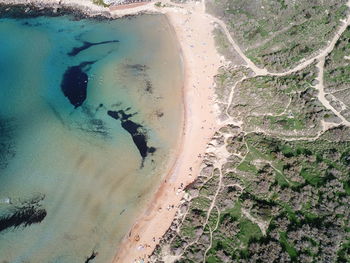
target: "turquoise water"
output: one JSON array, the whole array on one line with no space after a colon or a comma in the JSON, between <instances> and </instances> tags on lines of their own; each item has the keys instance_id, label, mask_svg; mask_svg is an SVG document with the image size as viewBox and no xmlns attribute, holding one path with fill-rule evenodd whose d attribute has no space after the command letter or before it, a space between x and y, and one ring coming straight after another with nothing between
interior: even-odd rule
<instances>
[{"instance_id":1,"label":"turquoise water","mask_svg":"<svg viewBox=\"0 0 350 263\"><path fill-rule=\"evenodd\" d=\"M0 19L0 262L70 262L111 262L120 241L147 203L171 163L176 149L182 122L182 65L175 39L165 17L157 15L106 21L100 21L84 19L77 21L70 17L41 17L26 19Z\"/></svg>"}]
</instances>

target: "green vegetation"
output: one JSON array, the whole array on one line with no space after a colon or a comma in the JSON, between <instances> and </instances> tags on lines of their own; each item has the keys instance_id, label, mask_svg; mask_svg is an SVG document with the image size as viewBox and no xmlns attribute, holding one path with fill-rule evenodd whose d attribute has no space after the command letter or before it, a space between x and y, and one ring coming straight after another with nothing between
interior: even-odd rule
<instances>
[{"instance_id":1,"label":"green vegetation","mask_svg":"<svg viewBox=\"0 0 350 263\"><path fill-rule=\"evenodd\" d=\"M331 105L343 115L346 119L350 121L350 67L349 63L350 55L350 42L349 44L350 36L350 28L348 27L337 42L332 52L326 57L325 64L324 78L325 90L328 94L326 97L330 102Z\"/></svg>"},{"instance_id":2,"label":"green vegetation","mask_svg":"<svg viewBox=\"0 0 350 263\"><path fill-rule=\"evenodd\" d=\"M250 71L247 68L241 67L237 68L233 68L229 70L227 70L224 68L220 68L218 73L215 78L215 79L217 86L215 90L217 97L219 101L224 103L228 103L229 94L230 94L232 86L233 86L244 77L248 75Z\"/></svg>"},{"instance_id":3,"label":"green vegetation","mask_svg":"<svg viewBox=\"0 0 350 263\"><path fill-rule=\"evenodd\" d=\"M334 142L323 139L338 133L340 128L335 128L328 131L318 139L313 141L301 140L289 141L258 133L239 134L226 141L231 145L240 145L244 159L230 167L236 172L226 174L222 179L224 183L214 203L206 225L205 221L211 201L219 183L218 173L211 174L210 180L200 179L199 196L193 199L188 212L181 226L180 234L175 236L170 243L172 248L178 247L179 240L187 240L193 242L190 250L186 250L182 258L186 262L199 262L208 245L211 230L212 244L206 255L206 262L251 262L252 258L258 262L323 262L331 257L332 262L344 262L348 258L346 245L341 245L341 241L349 237L349 225L350 211L347 206L350 202L349 184L350 170L350 140ZM345 134L350 129L342 128Z\"/></svg>"},{"instance_id":4,"label":"green vegetation","mask_svg":"<svg viewBox=\"0 0 350 263\"><path fill-rule=\"evenodd\" d=\"M222 54L225 58L226 60L231 61L235 64L241 64L243 61L239 55L232 46L230 42L228 41L227 37L219 25L216 24L215 29L214 27L213 34L214 38L217 49L221 55Z\"/></svg>"},{"instance_id":5,"label":"green vegetation","mask_svg":"<svg viewBox=\"0 0 350 263\"><path fill-rule=\"evenodd\" d=\"M248 219L244 219L239 221L239 231L237 237L241 242L242 245L246 247L250 241L254 238L258 238L262 236L261 230L260 229L257 225L253 223L249 220Z\"/></svg>"},{"instance_id":6,"label":"green vegetation","mask_svg":"<svg viewBox=\"0 0 350 263\"><path fill-rule=\"evenodd\" d=\"M188 191L193 197L187 203L188 209L181 221L175 222L180 231L168 230L161 245L170 244L171 249L164 254L178 255L179 262L236 262L244 263L253 262L273 263L290 262L312 263L317 262L350 262L350 127L332 112L319 93L317 60L298 71L283 75L279 74L256 75L240 63L233 62L233 66L221 67L215 79L216 85L215 89L221 115L229 124L217 131L212 139L212 145L225 146L228 154L224 159L214 151L207 154L203 162L206 166L200 176ZM347 12L346 1L288 1L282 0L270 1L208 0L207 8L226 23L243 50L253 62L272 71L287 70L324 47L333 36ZM350 77L350 43L350 28L348 28L336 44L334 50L326 57L324 75L326 98L334 108L350 121ZM217 46L220 52L233 61L236 57L223 33L217 28L214 32ZM162 255L154 255L156 259L161 259Z\"/></svg>"},{"instance_id":7,"label":"green vegetation","mask_svg":"<svg viewBox=\"0 0 350 263\"><path fill-rule=\"evenodd\" d=\"M243 121L245 131L264 130L270 134L285 137L314 137L322 128L321 121L332 122L339 122L338 117L324 107L316 97L317 93L314 87L316 80L316 69L314 64L298 72L284 76L261 76L248 78L236 85L232 103L228 110L228 114L234 119L238 121ZM218 94L223 88L221 86L231 82L229 80L234 78L235 71L230 73L222 73L218 76L225 76L223 84L217 84ZM227 93L222 93L224 97Z\"/></svg>"},{"instance_id":8,"label":"green vegetation","mask_svg":"<svg viewBox=\"0 0 350 263\"><path fill-rule=\"evenodd\" d=\"M97 5L105 7L109 7L108 3L107 5L103 0L93 0L93 3Z\"/></svg>"},{"instance_id":9,"label":"green vegetation","mask_svg":"<svg viewBox=\"0 0 350 263\"><path fill-rule=\"evenodd\" d=\"M162 3L161 2L157 2L156 1L155 6L159 8L162 7Z\"/></svg>"},{"instance_id":10,"label":"green vegetation","mask_svg":"<svg viewBox=\"0 0 350 263\"><path fill-rule=\"evenodd\" d=\"M289 255L292 260L295 261L296 257L297 259L298 254L295 248L288 243L288 238L286 232L280 232L280 242L282 246L282 247Z\"/></svg>"},{"instance_id":11,"label":"green vegetation","mask_svg":"<svg viewBox=\"0 0 350 263\"><path fill-rule=\"evenodd\" d=\"M284 76L267 76L249 77L249 73L242 68L228 70L222 69L216 79L218 97L224 100L229 94L228 86L236 85L232 103L228 113L232 119L243 123L241 132L232 126L222 128L215 138L221 138L219 133L232 135L225 140L227 151L232 154L222 169L224 185L217 196L206 225L202 226L203 232L197 230L196 240L201 240L200 232L208 239L208 234L212 236L212 244L206 255L207 262L248 262L252 260L264 262L322 262L328 258L336 259L344 257L339 242L349 236L346 226L348 222L349 212L345 209L350 199L349 194L350 144L349 140L350 130L341 126L328 130L316 140L302 140L298 138L315 136L322 131L321 120L335 122L339 120L317 100L315 86L316 74L315 63L298 72ZM206 197L212 200L219 184L219 172L207 180L200 179L200 185L196 185L200 196ZM183 258L186 262L195 262L201 259L208 245L203 245L202 241L196 241L191 246L193 250L185 252ZM195 218L194 213L188 213L184 221ZM327 252L322 252L324 247L327 243ZM288 137L298 139L289 141ZM257 129L265 133L256 133ZM331 229L332 235L327 231Z\"/></svg>"},{"instance_id":12,"label":"green vegetation","mask_svg":"<svg viewBox=\"0 0 350 263\"><path fill-rule=\"evenodd\" d=\"M336 30L340 24L340 20L346 16L347 9L345 0L337 1L287 1L281 0L277 1L269 0L263 2L252 0L243 1L237 0L209 0L207 3L207 9L213 14L226 22L232 34L239 44L245 48L246 55L255 63L259 66L268 68L273 71L278 71L293 67L303 59L310 56L328 44L326 42L334 36Z\"/></svg>"},{"instance_id":13,"label":"green vegetation","mask_svg":"<svg viewBox=\"0 0 350 263\"><path fill-rule=\"evenodd\" d=\"M225 34L224 34L220 28L216 27L213 32L214 36L214 39L218 49L221 54L225 54L223 55L227 58L232 55L231 50L230 50L232 46L228 41Z\"/></svg>"}]
</instances>

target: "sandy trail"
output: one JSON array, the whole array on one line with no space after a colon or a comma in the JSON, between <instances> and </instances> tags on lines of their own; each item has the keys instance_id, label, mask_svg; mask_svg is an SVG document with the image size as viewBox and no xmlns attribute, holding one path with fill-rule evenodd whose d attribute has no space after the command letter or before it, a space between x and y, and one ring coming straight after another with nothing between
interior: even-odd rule
<instances>
[{"instance_id":1,"label":"sandy trail","mask_svg":"<svg viewBox=\"0 0 350 263\"><path fill-rule=\"evenodd\" d=\"M325 57L321 57L323 58L320 58L317 64L317 67L319 71L317 77L318 83L315 87L318 91L318 98L321 103L328 109L332 111L335 115L341 119L343 124L350 127L350 122L345 119L330 103L325 97L326 95L324 91L324 84L323 79L324 71Z\"/></svg>"}]
</instances>

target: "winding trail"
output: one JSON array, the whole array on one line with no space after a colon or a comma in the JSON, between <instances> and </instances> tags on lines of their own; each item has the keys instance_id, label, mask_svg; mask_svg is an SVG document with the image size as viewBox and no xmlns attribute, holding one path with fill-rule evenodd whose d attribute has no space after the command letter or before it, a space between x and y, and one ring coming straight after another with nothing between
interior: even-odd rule
<instances>
[{"instance_id":1,"label":"winding trail","mask_svg":"<svg viewBox=\"0 0 350 263\"><path fill-rule=\"evenodd\" d=\"M347 27L350 23L350 15L345 19L340 27L337 31L332 39L329 43L325 48L318 52L318 54L302 62L293 68L283 72L271 72L264 68L260 68L255 65L244 53L236 42L232 37L225 23L221 20L209 14L206 15L221 27L227 38L230 43L235 50L241 57L246 63L249 68L254 71L257 76L265 75L278 76L284 76L301 70L313 63L315 61L323 58L333 50L336 43ZM350 9L350 0L347 3L347 5Z\"/></svg>"},{"instance_id":2,"label":"winding trail","mask_svg":"<svg viewBox=\"0 0 350 263\"><path fill-rule=\"evenodd\" d=\"M236 42L232 37L225 23L221 20L209 14L206 15L211 18L210 19L220 26L225 34L229 42L238 54L239 54L246 64L245 66L250 69L254 72L256 76L285 76L299 71L305 68L310 65L314 62L317 61L316 65L319 71L317 77L318 83L315 87L318 91L318 99L322 104L325 108L331 111L341 120L341 124L350 127L350 122L342 116L340 112L335 109L326 98L326 94L324 91L324 84L323 80L324 76L324 69L325 59L328 54L333 50L337 42L341 36L350 24L350 15L344 20L332 39L329 41L327 46L318 52L318 54L308 59L303 61L299 64L293 68L283 72L271 72L264 68L260 68L255 65L243 52L239 46ZM231 89L225 113L230 118L228 111L231 105L235 87L247 77L244 77L233 85ZM347 3L347 5L350 9L350 0ZM327 125L323 125L325 130L327 129ZM225 123L232 121L230 120Z\"/></svg>"},{"instance_id":3,"label":"winding trail","mask_svg":"<svg viewBox=\"0 0 350 263\"><path fill-rule=\"evenodd\" d=\"M329 102L326 98L325 96L323 79L324 73L324 69L325 59L326 53L324 56L320 58L317 64L317 67L319 71L317 77L318 83L315 87L318 91L318 98L321 103L328 109L332 111L335 115L341 119L343 124L350 127L350 122L345 119Z\"/></svg>"}]
</instances>

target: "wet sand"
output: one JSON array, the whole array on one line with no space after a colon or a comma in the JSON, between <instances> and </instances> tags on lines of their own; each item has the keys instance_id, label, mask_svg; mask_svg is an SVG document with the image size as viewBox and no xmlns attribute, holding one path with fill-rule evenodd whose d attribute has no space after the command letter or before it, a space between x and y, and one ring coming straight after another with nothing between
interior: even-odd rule
<instances>
[{"instance_id":1,"label":"wet sand","mask_svg":"<svg viewBox=\"0 0 350 263\"><path fill-rule=\"evenodd\" d=\"M137 220L119 248L114 262L146 262L161 238L170 226L184 193L183 189L194 180L199 173L203 155L207 144L218 126L214 109L214 96L213 79L220 64L220 57L216 50L214 41L211 33L213 28L211 22L205 14L202 5L187 4L182 13L176 10L168 9L163 11L167 16L174 29L180 45L184 61L185 69L184 101L185 105L185 122L181 142L181 147L178 153L176 161L159 188L149 206L142 216Z\"/></svg>"}]
</instances>

